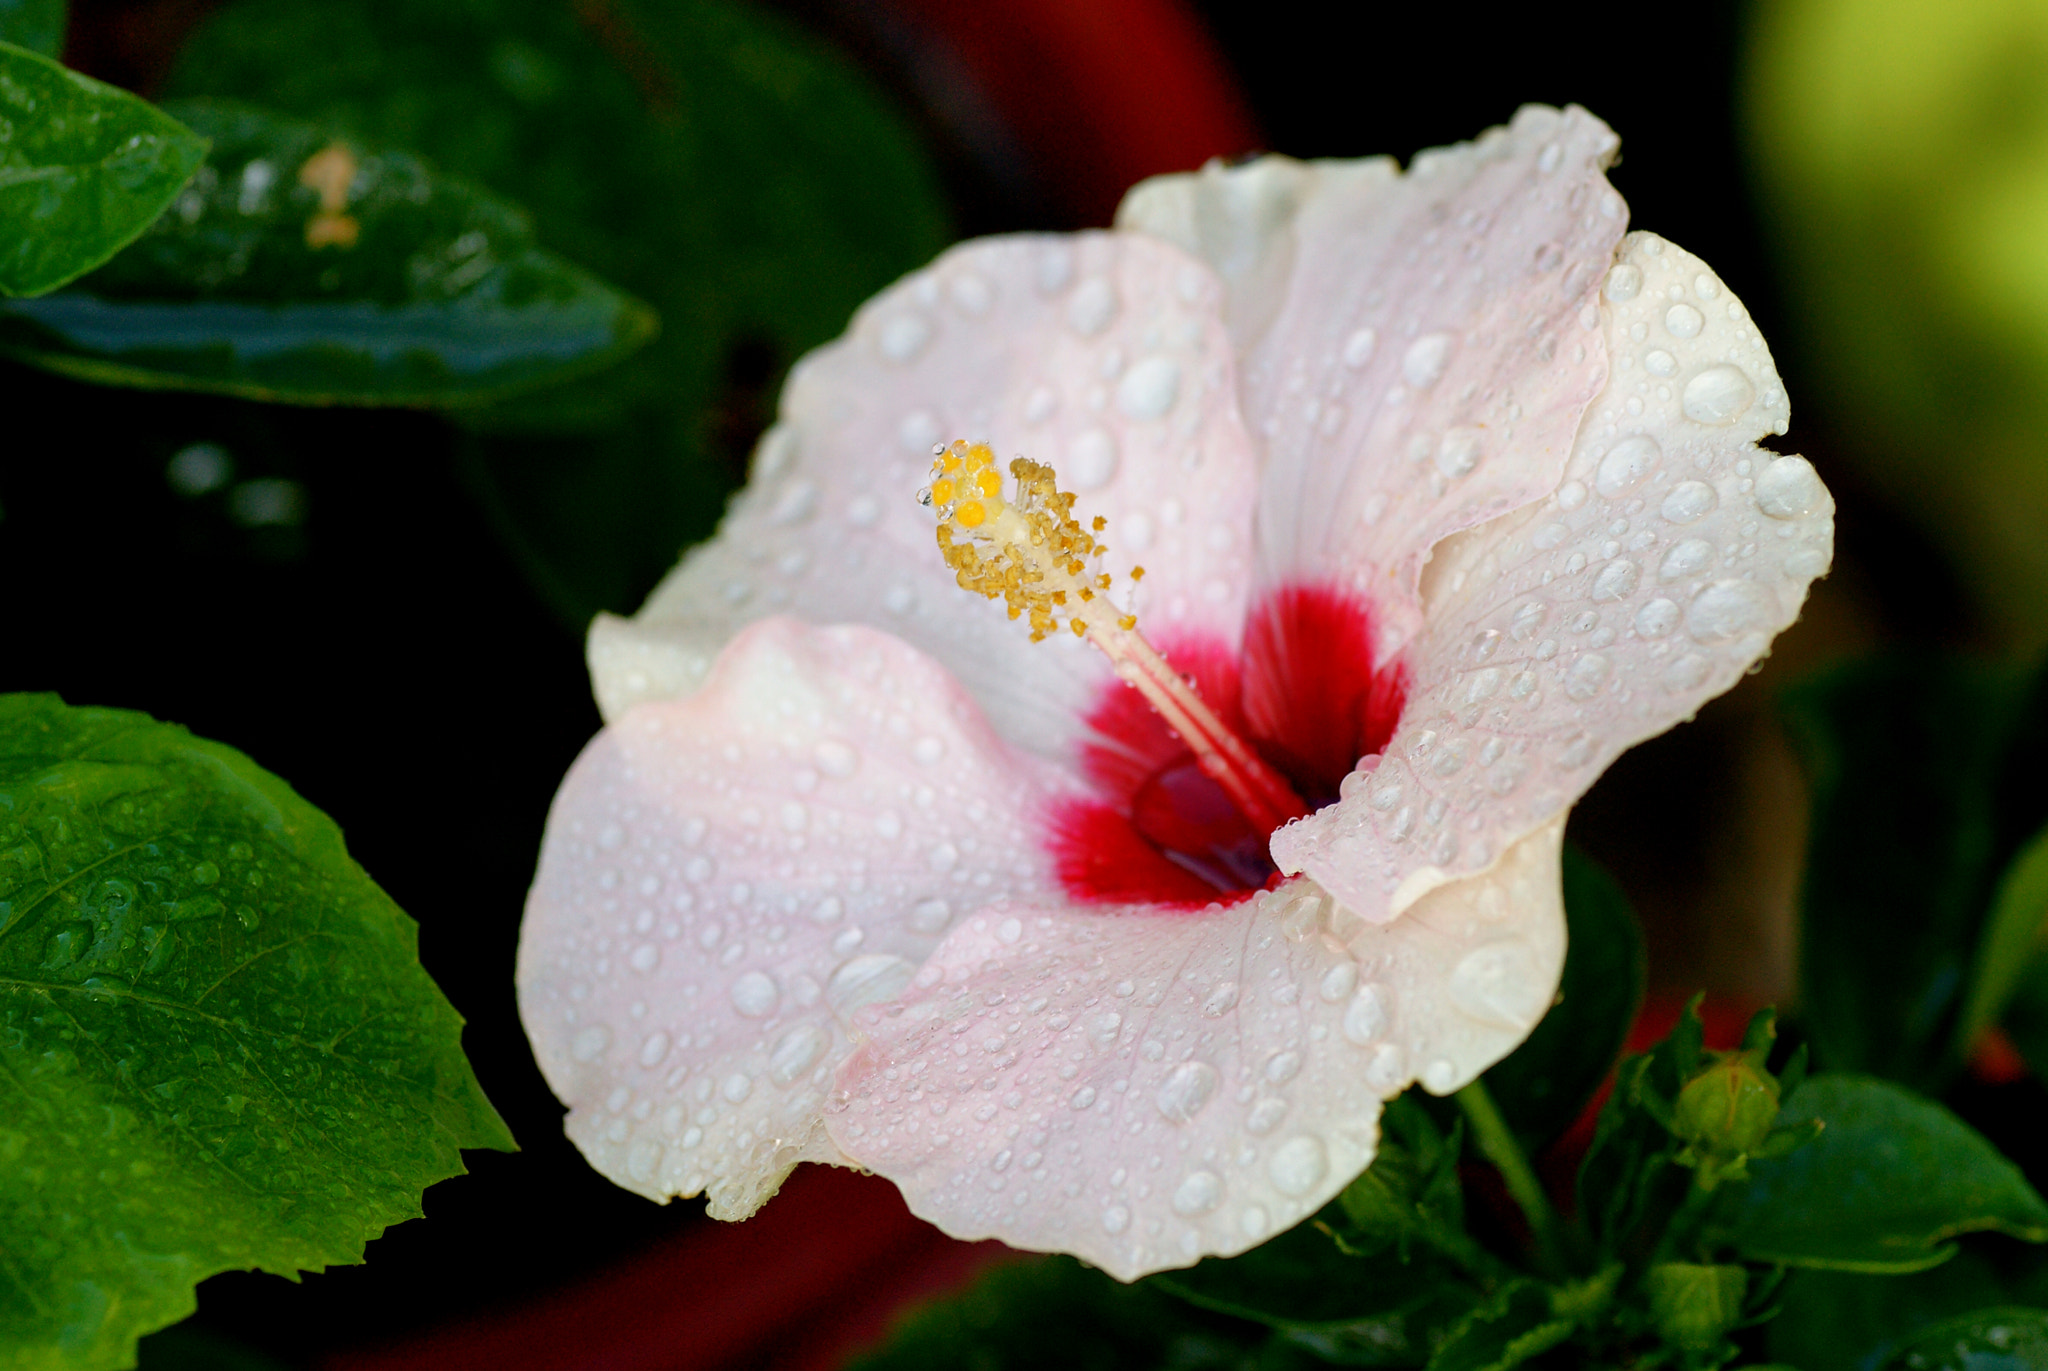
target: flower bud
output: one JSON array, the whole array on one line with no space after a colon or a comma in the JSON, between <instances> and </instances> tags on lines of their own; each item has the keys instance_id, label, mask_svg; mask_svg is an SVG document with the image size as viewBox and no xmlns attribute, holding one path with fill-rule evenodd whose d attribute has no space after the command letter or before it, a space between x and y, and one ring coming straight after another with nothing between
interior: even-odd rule
<instances>
[{"instance_id":1,"label":"flower bud","mask_svg":"<svg viewBox=\"0 0 2048 1371\"><path fill-rule=\"evenodd\" d=\"M1760 1050L1713 1054L1713 1060L1682 1087L1673 1110L1672 1130L1689 1145L1680 1159L1699 1166L1701 1183L1709 1188L1721 1178L1745 1175L1744 1158L1760 1153L1780 1110L1780 1085L1764 1067Z\"/></svg>"}]
</instances>

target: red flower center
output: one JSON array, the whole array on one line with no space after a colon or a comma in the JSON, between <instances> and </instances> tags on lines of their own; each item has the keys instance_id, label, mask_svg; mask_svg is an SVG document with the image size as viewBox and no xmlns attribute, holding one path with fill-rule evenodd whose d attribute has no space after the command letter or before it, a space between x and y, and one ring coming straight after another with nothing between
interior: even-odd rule
<instances>
[{"instance_id":1,"label":"red flower center","mask_svg":"<svg viewBox=\"0 0 2048 1371\"><path fill-rule=\"evenodd\" d=\"M1051 846L1060 878L1070 896L1088 903L1141 902L1192 907L1249 896L1276 875L1267 853L1267 833L1256 830L1136 690L1112 681L1086 719L1100 739L1083 746L1082 766L1097 790L1094 798L1063 802L1052 815ZM1312 809L1336 800L1342 778L1361 757L1381 751L1392 734L1405 699L1407 678L1398 660L1374 670L1370 614L1365 602L1333 588L1286 587L1262 597L1248 619L1241 658L1217 640L1201 637L1166 638L1155 643L1221 718L1287 779Z\"/></svg>"}]
</instances>

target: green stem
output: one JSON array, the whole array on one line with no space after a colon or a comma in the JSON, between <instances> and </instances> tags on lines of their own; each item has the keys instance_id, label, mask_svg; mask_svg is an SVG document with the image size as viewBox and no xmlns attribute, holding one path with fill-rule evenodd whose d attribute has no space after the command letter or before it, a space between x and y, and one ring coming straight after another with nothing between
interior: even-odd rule
<instances>
[{"instance_id":1,"label":"green stem","mask_svg":"<svg viewBox=\"0 0 2048 1371\"><path fill-rule=\"evenodd\" d=\"M1521 1210L1535 1239L1538 1261L1546 1275L1563 1275L1567 1268L1564 1256L1563 1226L1548 1195L1520 1145L1480 1079L1476 1079L1455 1094L1480 1152L1498 1169L1509 1192Z\"/></svg>"}]
</instances>

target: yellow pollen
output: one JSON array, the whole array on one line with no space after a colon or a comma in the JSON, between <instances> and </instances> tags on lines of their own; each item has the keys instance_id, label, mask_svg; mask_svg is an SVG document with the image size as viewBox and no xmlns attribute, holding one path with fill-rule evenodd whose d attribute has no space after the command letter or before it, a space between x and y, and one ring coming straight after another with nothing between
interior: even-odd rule
<instances>
[{"instance_id":1,"label":"yellow pollen","mask_svg":"<svg viewBox=\"0 0 2048 1371\"><path fill-rule=\"evenodd\" d=\"M1141 580L1145 574L1145 568L1141 565L1134 565L1130 573L1130 577L1134 583Z\"/></svg>"},{"instance_id":2,"label":"yellow pollen","mask_svg":"<svg viewBox=\"0 0 2048 1371\"><path fill-rule=\"evenodd\" d=\"M1008 499L989 444L958 441L934 448L930 485L917 496L936 516L935 542L960 587L1004 603L1009 618L1026 620L1033 642L1056 632L1062 622L1110 658L1119 677L1143 695L1254 827L1266 833L1309 811L1287 782L1202 701L1190 678L1183 679L1136 631L1137 618L1104 595L1115 583L1110 572L1089 573L1089 562L1108 551L1093 535L1106 529L1106 518L1093 516L1089 532L1073 517L1074 494L1059 490L1052 467L1019 456L1008 465L1014 485ZM1144 574L1141 567L1132 569L1134 583Z\"/></svg>"}]
</instances>

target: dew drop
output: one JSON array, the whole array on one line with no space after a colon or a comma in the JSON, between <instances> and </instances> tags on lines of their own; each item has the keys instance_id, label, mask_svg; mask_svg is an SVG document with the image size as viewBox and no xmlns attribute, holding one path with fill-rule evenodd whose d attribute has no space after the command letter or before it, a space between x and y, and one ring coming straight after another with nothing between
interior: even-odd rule
<instances>
[{"instance_id":1,"label":"dew drop","mask_svg":"<svg viewBox=\"0 0 2048 1371\"><path fill-rule=\"evenodd\" d=\"M880 349L884 356L893 362L902 363L912 360L921 352L931 337L931 325L924 317L914 312L907 311L893 316L882 324L878 339Z\"/></svg>"},{"instance_id":2,"label":"dew drop","mask_svg":"<svg viewBox=\"0 0 2048 1371\"><path fill-rule=\"evenodd\" d=\"M571 1044L571 1054L577 1062L590 1062L604 1052L611 1040L611 1031L607 1025L595 1024L585 1027L576 1033Z\"/></svg>"},{"instance_id":3,"label":"dew drop","mask_svg":"<svg viewBox=\"0 0 2048 1371\"><path fill-rule=\"evenodd\" d=\"M1643 605L1636 614L1634 623L1637 634L1646 639L1657 639L1668 635L1677 625L1680 618L1680 608L1671 600L1659 597Z\"/></svg>"},{"instance_id":4,"label":"dew drop","mask_svg":"<svg viewBox=\"0 0 2048 1371\"><path fill-rule=\"evenodd\" d=\"M1180 369L1177 363L1165 357L1151 357L1140 362L1124 375L1117 388L1117 406L1126 417L1136 421L1146 421L1161 418L1172 410L1178 397Z\"/></svg>"},{"instance_id":5,"label":"dew drop","mask_svg":"<svg viewBox=\"0 0 2048 1371\"><path fill-rule=\"evenodd\" d=\"M1348 1041L1360 1046L1367 1046L1385 1035L1391 1020L1386 991L1377 984L1369 983L1360 987L1347 1007L1342 1022L1342 1030Z\"/></svg>"},{"instance_id":6,"label":"dew drop","mask_svg":"<svg viewBox=\"0 0 2048 1371\"><path fill-rule=\"evenodd\" d=\"M736 979L731 989L731 999L735 1009L744 1017L761 1018L772 1014L779 1004L780 990L773 978L761 971L753 970L743 974Z\"/></svg>"},{"instance_id":7,"label":"dew drop","mask_svg":"<svg viewBox=\"0 0 2048 1371\"><path fill-rule=\"evenodd\" d=\"M1155 1102L1162 1116L1176 1123L1187 1122L1200 1112L1213 1095L1219 1078L1216 1069L1205 1062L1189 1061L1176 1065L1155 1095Z\"/></svg>"},{"instance_id":8,"label":"dew drop","mask_svg":"<svg viewBox=\"0 0 2048 1371\"><path fill-rule=\"evenodd\" d=\"M1689 304L1680 303L1671 306L1664 314L1664 326L1672 336L1682 339L1691 339L1699 334L1704 325L1704 318L1700 311Z\"/></svg>"},{"instance_id":9,"label":"dew drop","mask_svg":"<svg viewBox=\"0 0 2048 1371\"><path fill-rule=\"evenodd\" d=\"M1714 510L1719 502L1713 486L1697 480L1689 480L1674 486L1663 501L1660 511L1666 521L1680 525L1691 524Z\"/></svg>"},{"instance_id":10,"label":"dew drop","mask_svg":"<svg viewBox=\"0 0 2048 1371\"><path fill-rule=\"evenodd\" d=\"M1418 390L1424 389L1434 384L1444 372L1454 340L1449 333L1437 332L1424 335L1411 344L1403 358L1402 367L1403 375L1410 386Z\"/></svg>"},{"instance_id":11,"label":"dew drop","mask_svg":"<svg viewBox=\"0 0 2048 1371\"><path fill-rule=\"evenodd\" d=\"M1745 373L1732 365L1722 364L1704 369L1687 383L1682 394L1681 407L1686 418L1707 425L1723 425L1731 422L1748 408L1755 398L1754 386Z\"/></svg>"},{"instance_id":12,"label":"dew drop","mask_svg":"<svg viewBox=\"0 0 2048 1371\"><path fill-rule=\"evenodd\" d=\"M771 1049L769 1061L771 1079L779 1085L788 1085L807 1074L819 1060L829 1045L830 1036L816 1025L799 1025L781 1037Z\"/></svg>"},{"instance_id":13,"label":"dew drop","mask_svg":"<svg viewBox=\"0 0 2048 1371\"><path fill-rule=\"evenodd\" d=\"M1342 359L1345 365L1353 369L1362 368L1370 361L1376 350L1377 336L1375 329L1362 327L1349 334L1342 351Z\"/></svg>"},{"instance_id":14,"label":"dew drop","mask_svg":"<svg viewBox=\"0 0 2048 1371\"><path fill-rule=\"evenodd\" d=\"M665 1058L671 1046L670 1036L665 1031L657 1031L643 1043L638 1059L642 1067L651 1068L659 1065Z\"/></svg>"},{"instance_id":15,"label":"dew drop","mask_svg":"<svg viewBox=\"0 0 2048 1371\"><path fill-rule=\"evenodd\" d=\"M1784 456L1770 462L1755 479L1754 496L1759 509L1768 517L1778 520L1788 520L1804 515L1819 505L1824 494L1824 488L1812 466L1806 459L1796 456Z\"/></svg>"},{"instance_id":16,"label":"dew drop","mask_svg":"<svg viewBox=\"0 0 2048 1371\"><path fill-rule=\"evenodd\" d=\"M1468 953L1452 971L1449 980L1449 996L1460 1011L1481 1022L1523 1031L1533 1025L1549 1001L1552 987L1541 973L1533 951L1518 941L1492 943Z\"/></svg>"},{"instance_id":17,"label":"dew drop","mask_svg":"<svg viewBox=\"0 0 2048 1371\"><path fill-rule=\"evenodd\" d=\"M1119 462L1116 441L1107 430L1097 427L1085 431L1073 440L1067 451L1067 467L1076 490L1083 491L1097 490L1109 484L1116 474Z\"/></svg>"},{"instance_id":18,"label":"dew drop","mask_svg":"<svg viewBox=\"0 0 2048 1371\"><path fill-rule=\"evenodd\" d=\"M1357 969L1355 963L1346 960L1330 968L1323 976L1319 984L1319 993L1324 1001L1333 1004L1341 1001L1351 994L1357 982Z\"/></svg>"},{"instance_id":19,"label":"dew drop","mask_svg":"<svg viewBox=\"0 0 2048 1371\"><path fill-rule=\"evenodd\" d=\"M1596 576L1591 588L1591 599L1596 602L1610 602L1625 599L1633 593L1638 583L1639 571L1635 563L1627 558L1618 558L1606 564Z\"/></svg>"},{"instance_id":20,"label":"dew drop","mask_svg":"<svg viewBox=\"0 0 2048 1371\"><path fill-rule=\"evenodd\" d=\"M1623 439L1615 444L1600 461L1594 479L1595 489L1606 499L1615 499L1633 489L1655 465L1661 456L1661 450L1656 441L1647 435L1638 434Z\"/></svg>"},{"instance_id":21,"label":"dew drop","mask_svg":"<svg viewBox=\"0 0 2048 1371\"><path fill-rule=\"evenodd\" d=\"M1184 1217L1193 1217L1213 1211L1221 1202L1223 1195L1223 1182L1213 1171L1198 1170L1188 1174L1175 1189L1170 1202L1174 1211Z\"/></svg>"},{"instance_id":22,"label":"dew drop","mask_svg":"<svg viewBox=\"0 0 2048 1371\"><path fill-rule=\"evenodd\" d=\"M1632 264L1616 265L1609 273L1604 288L1608 300L1619 303L1633 299L1639 292L1642 282L1641 269Z\"/></svg>"},{"instance_id":23,"label":"dew drop","mask_svg":"<svg viewBox=\"0 0 2048 1371\"><path fill-rule=\"evenodd\" d=\"M1130 1221L1130 1210L1122 1205L1113 1205L1105 1209L1102 1218L1102 1225L1105 1231L1112 1235L1120 1234L1126 1230Z\"/></svg>"},{"instance_id":24,"label":"dew drop","mask_svg":"<svg viewBox=\"0 0 2048 1371\"><path fill-rule=\"evenodd\" d=\"M1226 980L1219 983L1203 1001L1202 1012L1207 1017L1213 1018L1220 1017L1236 1006L1239 998L1239 986L1234 980Z\"/></svg>"},{"instance_id":25,"label":"dew drop","mask_svg":"<svg viewBox=\"0 0 2048 1371\"><path fill-rule=\"evenodd\" d=\"M883 953L870 953L851 959L834 972L826 988L827 999L842 1021L862 1007L894 998L908 984L917 968L901 957Z\"/></svg>"},{"instance_id":26,"label":"dew drop","mask_svg":"<svg viewBox=\"0 0 2048 1371\"><path fill-rule=\"evenodd\" d=\"M1306 1195L1324 1179L1328 1170L1327 1152L1321 1139L1313 1135L1303 1134L1290 1139L1275 1150L1267 1165L1268 1178L1281 1193L1296 1198Z\"/></svg>"},{"instance_id":27,"label":"dew drop","mask_svg":"<svg viewBox=\"0 0 2048 1371\"><path fill-rule=\"evenodd\" d=\"M1106 279L1095 275L1083 281L1069 300L1065 318L1069 328L1083 337L1094 337L1107 328L1117 312L1118 302L1114 289Z\"/></svg>"},{"instance_id":28,"label":"dew drop","mask_svg":"<svg viewBox=\"0 0 2048 1371\"><path fill-rule=\"evenodd\" d=\"M736 1104L744 1102L752 1092L753 1079L744 1072L734 1072L727 1077L721 1087L721 1094L728 1102Z\"/></svg>"},{"instance_id":29,"label":"dew drop","mask_svg":"<svg viewBox=\"0 0 2048 1371\"><path fill-rule=\"evenodd\" d=\"M1303 1062L1301 1053L1291 1050L1283 1050L1273 1054L1267 1061L1264 1070L1265 1078L1271 1083L1280 1084L1292 1079L1299 1071Z\"/></svg>"}]
</instances>

